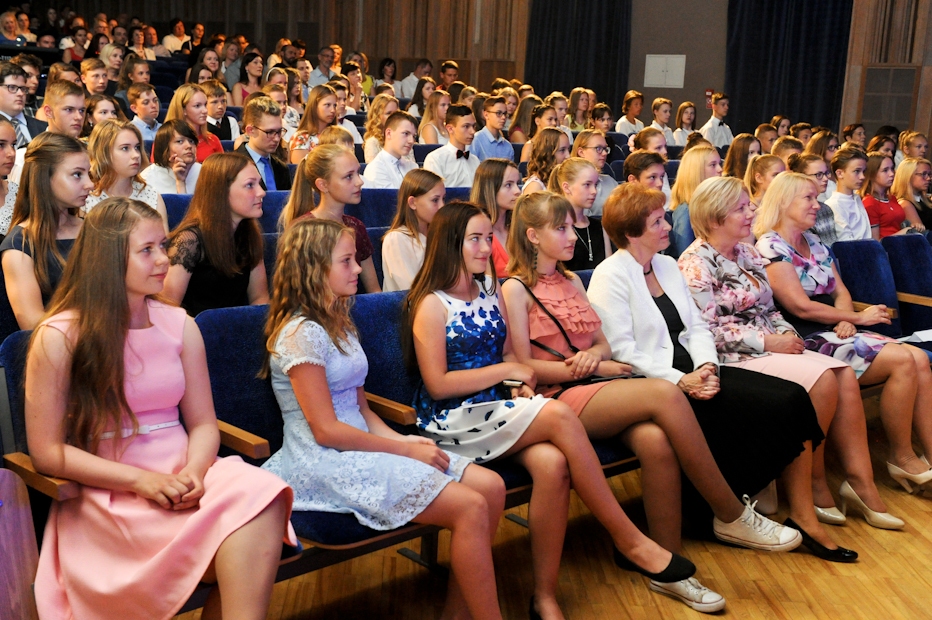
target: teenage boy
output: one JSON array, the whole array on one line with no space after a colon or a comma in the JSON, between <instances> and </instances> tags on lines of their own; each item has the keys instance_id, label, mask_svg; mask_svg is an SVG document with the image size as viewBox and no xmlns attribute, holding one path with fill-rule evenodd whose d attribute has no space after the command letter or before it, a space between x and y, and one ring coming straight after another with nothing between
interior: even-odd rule
<instances>
[{"instance_id":1,"label":"teenage boy","mask_svg":"<svg viewBox=\"0 0 932 620\"><path fill-rule=\"evenodd\" d=\"M784 164L788 166L788 160L791 154L802 154L804 147L801 141L791 136L784 136L774 141L772 148L771 153L783 160Z\"/></svg>"},{"instance_id":2,"label":"teenage boy","mask_svg":"<svg viewBox=\"0 0 932 620\"><path fill-rule=\"evenodd\" d=\"M26 116L23 111L28 90L26 83L26 74L21 67L10 62L0 62L0 113L14 124L17 147L24 147L37 135L46 129L47 123Z\"/></svg>"},{"instance_id":3,"label":"teenage boy","mask_svg":"<svg viewBox=\"0 0 932 620\"><path fill-rule=\"evenodd\" d=\"M757 126L754 134L760 143L762 154L770 154L774 143L777 138L778 131L773 125L766 123Z\"/></svg>"},{"instance_id":4,"label":"teenage boy","mask_svg":"<svg viewBox=\"0 0 932 620\"><path fill-rule=\"evenodd\" d=\"M383 148L366 168L363 175L367 186L371 188L388 188L399 189L406 173L418 167L414 162L404 159L411 151L417 134L417 125L413 116L404 111L397 111L389 116L385 124L384 132L385 136Z\"/></svg>"},{"instance_id":5,"label":"teenage boy","mask_svg":"<svg viewBox=\"0 0 932 620\"><path fill-rule=\"evenodd\" d=\"M459 68L457 63L451 60L447 60L441 64L440 70L441 86L440 88L449 92L450 86L458 80L458 72Z\"/></svg>"},{"instance_id":6,"label":"teenage boy","mask_svg":"<svg viewBox=\"0 0 932 620\"><path fill-rule=\"evenodd\" d=\"M418 82L422 77L429 76L432 70L432 64L429 59L423 58L417 61L415 70L406 77L400 81L400 97L409 99L413 98L416 88Z\"/></svg>"},{"instance_id":7,"label":"teenage boy","mask_svg":"<svg viewBox=\"0 0 932 620\"><path fill-rule=\"evenodd\" d=\"M24 114L28 117L34 117L38 109L42 104L42 99L36 96L39 84L39 78L42 67L42 61L37 57L31 54L22 53L12 57L11 62L21 67L24 71L26 75L26 85L28 90L24 110Z\"/></svg>"},{"instance_id":8,"label":"teenage boy","mask_svg":"<svg viewBox=\"0 0 932 620\"><path fill-rule=\"evenodd\" d=\"M514 149L512 145L503 135L503 130L507 117L506 103L504 97L490 97L483 103L483 117L486 125L475 136L471 150L480 162L489 158L501 158L514 160Z\"/></svg>"},{"instance_id":9,"label":"teenage boy","mask_svg":"<svg viewBox=\"0 0 932 620\"><path fill-rule=\"evenodd\" d=\"M81 63L81 75L89 97L97 94L104 94L108 86L108 73L105 64L98 58L85 59Z\"/></svg>"},{"instance_id":10,"label":"teenage boy","mask_svg":"<svg viewBox=\"0 0 932 620\"><path fill-rule=\"evenodd\" d=\"M57 80L47 86L43 103L43 111L48 120L47 131L78 138L82 132L86 110L84 89L70 81L62 80ZM14 162L14 166L9 175L8 179L19 184L23 166L26 147L17 148ZM0 93L1 97L6 93Z\"/></svg>"},{"instance_id":11,"label":"teenage boy","mask_svg":"<svg viewBox=\"0 0 932 620\"><path fill-rule=\"evenodd\" d=\"M263 189L269 191L285 191L291 189L291 179L288 167L272 155L277 151L283 135L282 110L278 103L265 95L251 100L243 110L244 131L249 140L240 146L236 151L246 154L256 163L261 177L260 183Z\"/></svg>"},{"instance_id":12,"label":"teenage boy","mask_svg":"<svg viewBox=\"0 0 932 620\"><path fill-rule=\"evenodd\" d=\"M476 133L476 120L470 107L463 105L451 105L446 112L445 124L449 137L449 142L429 153L424 162L424 169L429 170L443 177L445 187L472 187L475 174L480 160L468 151Z\"/></svg>"},{"instance_id":13,"label":"teenage boy","mask_svg":"<svg viewBox=\"0 0 932 620\"><path fill-rule=\"evenodd\" d=\"M703 137L718 148L731 145L734 137L730 128L724 121L728 114L729 108L729 98L727 94L720 92L715 92L711 98L712 104L712 116L703 127L699 130Z\"/></svg>"},{"instance_id":14,"label":"teenage boy","mask_svg":"<svg viewBox=\"0 0 932 620\"><path fill-rule=\"evenodd\" d=\"M227 103L226 95L227 91L219 80L209 80L201 84L207 95L208 100L207 105L207 128L209 132L217 135L220 140L236 140L241 134L239 125L234 118L226 115Z\"/></svg>"},{"instance_id":15,"label":"teenage boy","mask_svg":"<svg viewBox=\"0 0 932 620\"><path fill-rule=\"evenodd\" d=\"M154 141L156 133L161 126L157 119L160 109L159 101L154 86L147 83L133 83L127 91L127 98L130 110L135 114L131 122L139 129L144 141Z\"/></svg>"},{"instance_id":16,"label":"teenage boy","mask_svg":"<svg viewBox=\"0 0 932 620\"><path fill-rule=\"evenodd\" d=\"M333 88L336 93L337 99L337 112L338 124L352 135L354 144L363 144L363 140L357 128L352 122L345 118L347 111L346 105L347 91L347 86L341 81L334 80L326 84Z\"/></svg>"}]
</instances>

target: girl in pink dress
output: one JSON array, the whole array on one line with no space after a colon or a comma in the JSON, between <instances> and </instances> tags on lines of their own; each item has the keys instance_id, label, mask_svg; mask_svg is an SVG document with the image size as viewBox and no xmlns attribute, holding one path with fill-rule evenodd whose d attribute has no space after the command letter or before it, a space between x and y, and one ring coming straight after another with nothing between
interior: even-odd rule
<instances>
[{"instance_id":1,"label":"girl in pink dress","mask_svg":"<svg viewBox=\"0 0 932 620\"><path fill-rule=\"evenodd\" d=\"M213 407L203 342L196 326L183 310L157 301L168 266L164 227L158 213L139 201L113 197L100 203L87 217L48 313L33 335L27 360L25 390L28 443L37 470L82 484L79 497L53 505L46 528L35 586L39 616L46 620L76 618L167 619L176 614L201 581L217 582L201 617L265 619L283 542L298 544L288 523L293 492L281 479L232 457L218 460L219 435Z\"/></svg>"}]
</instances>

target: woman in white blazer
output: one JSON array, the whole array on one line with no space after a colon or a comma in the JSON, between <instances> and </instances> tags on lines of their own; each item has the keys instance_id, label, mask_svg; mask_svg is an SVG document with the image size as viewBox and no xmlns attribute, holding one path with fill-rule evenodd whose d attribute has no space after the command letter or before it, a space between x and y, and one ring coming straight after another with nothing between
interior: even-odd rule
<instances>
[{"instance_id":1,"label":"woman in white blazer","mask_svg":"<svg viewBox=\"0 0 932 620\"><path fill-rule=\"evenodd\" d=\"M799 385L759 373L731 367L720 367L713 338L691 297L674 258L658 254L668 246L670 226L664 218L664 194L629 182L618 187L607 200L603 212L603 227L619 250L594 270L588 290L589 299L602 321L603 331L612 349L613 359L633 365L635 373L676 382L688 397L718 466L736 494L756 495L778 476L782 476L790 506L790 517L784 524L803 532L803 545L820 558L832 561L852 562L858 554L834 544L817 519L812 494L812 448L824 439L808 394ZM776 506L757 507L762 511Z\"/></svg>"}]
</instances>

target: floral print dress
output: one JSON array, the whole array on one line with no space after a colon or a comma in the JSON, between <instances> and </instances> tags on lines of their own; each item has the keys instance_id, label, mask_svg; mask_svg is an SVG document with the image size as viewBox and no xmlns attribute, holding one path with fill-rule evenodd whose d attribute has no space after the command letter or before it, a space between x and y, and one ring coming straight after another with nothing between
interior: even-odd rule
<instances>
[{"instance_id":1,"label":"floral print dress","mask_svg":"<svg viewBox=\"0 0 932 620\"><path fill-rule=\"evenodd\" d=\"M803 289L810 298L821 303L831 303L829 297L836 287L832 266L834 260L827 247L812 233L804 232L803 236L809 245L810 257L804 257L775 231L771 231L761 236L757 243L757 249L763 257L771 262L788 262L794 267ZM829 329L803 332L806 349L830 356L851 366L858 378L867 370L885 344L898 342L893 339L873 332L861 331L851 338L842 339Z\"/></svg>"}]
</instances>

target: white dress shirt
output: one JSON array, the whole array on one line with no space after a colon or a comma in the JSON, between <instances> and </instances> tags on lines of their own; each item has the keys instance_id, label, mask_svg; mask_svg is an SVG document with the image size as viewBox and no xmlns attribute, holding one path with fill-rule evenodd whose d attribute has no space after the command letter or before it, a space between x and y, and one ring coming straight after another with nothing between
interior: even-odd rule
<instances>
[{"instance_id":1,"label":"white dress shirt","mask_svg":"<svg viewBox=\"0 0 932 620\"><path fill-rule=\"evenodd\" d=\"M669 126L661 126L656 120L651 123L650 127L654 128L660 131L664 134L667 145L675 145L675 140L673 132Z\"/></svg>"},{"instance_id":2,"label":"white dress shirt","mask_svg":"<svg viewBox=\"0 0 932 620\"><path fill-rule=\"evenodd\" d=\"M231 140L234 140L241 135L239 124L234 117L231 117L225 114L224 118L219 121L209 116L207 118L207 122L214 126L219 126L221 122L229 124L231 132Z\"/></svg>"},{"instance_id":3,"label":"white dress shirt","mask_svg":"<svg viewBox=\"0 0 932 620\"><path fill-rule=\"evenodd\" d=\"M860 196L856 194L849 196L836 191L825 202L832 210L834 214L837 241L863 240L871 239L870 221Z\"/></svg>"},{"instance_id":4,"label":"white dress shirt","mask_svg":"<svg viewBox=\"0 0 932 620\"><path fill-rule=\"evenodd\" d=\"M673 131L675 146L685 147L687 142L688 136L693 133L695 133L699 130L689 130L681 128L677 128L677 129Z\"/></svg>"},{"instance_id":5,"label":"white dress shirt","mask_svg":"<svg viewBox=\"0 0 932 620\"><path fill-rule=\"evenodd\" d=\"M399 82L397 82L395 88L396 92L400 92L400 97L409 99L413 98L419 78L412 73ZM400 85L400 91L399 88L399 83Z\"/></svg>"},{"instance_id":6,"label":"white dress shirt","mask_svg":"<svg viewBox=\"0 0 932 620\"><path fill-rule=\"evenodd\" d=\"M354 144L363 144L363 139L354 123L345 118L342 118L339 125L351 133L353 137Z\"/></svg>"},{"instance_id":7,"label":"white dress shirt","mask_svg":"<svg viewBox=\"0 0 932 620\"><path fill-rule=\"evenodd\" d=\"M730 145L734 138L729 126L722 120L718 119L714 116L704 125L699 130L703 137L718 148Z\"/></svg>"},{"instance_id":8,"label":"white dress shirt","mask_svg":"<svg viewBox=\"0 0 932 620\"><path fill-rule=\"evenodd\" d=\"M424 163L424 169L434 172L443 178L445 187L472 187L475 174L480 162L476 156L470 154L466 157L457 158L458 148L449 143L430 152L426 157ZM467 155L470 149L467 145L466 149Z\"/></svg>"},{"instance_id":9,"label":"white dress shirt","mask_svg":"<svg viewBox=\"0 0 932 620\"><path fill-rule=\"evenodd\" d=\"M367 164L363 175L368 188L380 188L399 189L405 176L410 170L417 169L417 164L403 159L397 159L383 149L378 154L371 163Z\"/></svg>"}]
</instances>

